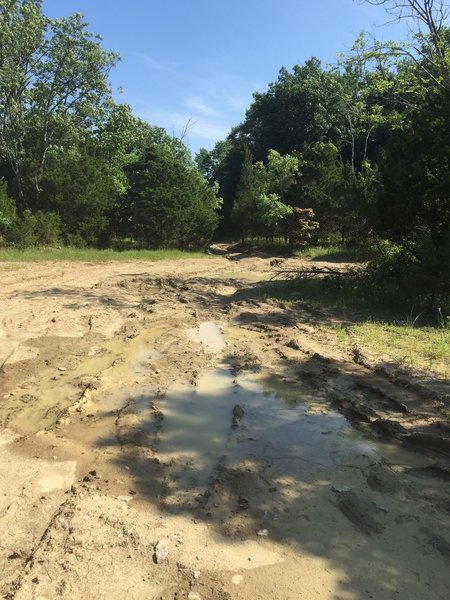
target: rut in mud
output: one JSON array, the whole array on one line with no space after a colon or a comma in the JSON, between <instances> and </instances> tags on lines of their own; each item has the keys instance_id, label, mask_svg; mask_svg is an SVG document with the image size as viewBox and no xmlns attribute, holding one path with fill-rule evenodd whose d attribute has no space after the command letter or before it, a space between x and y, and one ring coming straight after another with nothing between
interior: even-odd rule
<instances>
[{"instance_id":1,"label":"rut in mud","mask_svg":"<svg viewBox=\"0 0 450 600\"><path fill-rule=\"evenodd\" d=\"M238 257L234 261L218 258L182 265L178 263L82 270L78 280L71 265L62 274L41 272L42 281L31 290L25 278L5 285L2 349L6 358L2 376L0 498L0 590L4 598L189 598L328 598L338 600L409 598L445 599L450 581L449 432L435 405L436 395L448 392L448 382L405 382L386 366L369 364L358 354L349 355L335 346L323 325L331 317L316 312L299 302L275 297L269 258Z\"/></svg>"}]
</instances>

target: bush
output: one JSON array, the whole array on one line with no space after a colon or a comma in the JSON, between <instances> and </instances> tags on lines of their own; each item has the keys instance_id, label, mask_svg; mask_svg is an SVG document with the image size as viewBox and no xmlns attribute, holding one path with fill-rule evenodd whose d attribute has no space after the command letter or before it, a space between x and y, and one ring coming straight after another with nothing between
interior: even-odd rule
<instances>
[{"instance_id":1,"label":"bush","mask_svg":"<svg viewBox=\"0 0 450 600\"><path fill-rule=\"evenodd\" d=\"M17 220L17 214L15 204L8 196L6 183L2 180L0 180L0 244L6 244L11 241Z\"/></svg>"},{"instance_id":2,"label":"bush","mask_svg":"<svg viewBox=\"0 0 450 600\"><path fill-rule=\"evenodd\" d=\"M58 215L54 213L45 213L41 211L33 214L28 210L25 210L22 216L17 219L12 236L12 240L16 246L22 247L35 246L50 246L59 244L61 236L60 220Z\"/></svg>"}]
</instances>

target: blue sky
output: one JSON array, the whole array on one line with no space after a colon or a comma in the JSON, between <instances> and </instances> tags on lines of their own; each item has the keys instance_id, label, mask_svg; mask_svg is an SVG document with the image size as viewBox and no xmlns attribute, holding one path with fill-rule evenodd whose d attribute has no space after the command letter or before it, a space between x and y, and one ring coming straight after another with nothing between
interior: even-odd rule
<instances>
[{"instance_id":1,"label":"blue sky","mask_svg":"<svg viewBox=\"0 0 450 600\"><path fill-rule=\"evenodd\" d=\"M51 17L62 17L78 11L84 15L91 31L103 36L103 46L121 54L121 61L111 74L111 81L117 101L129 103L135 115L178 135L190 120L186 141L194 153L201 147L211 149L216 141L225 138L231 127L242 121L255 91L264 91L270 82L275 81L281 66L289 68L315 55L325 63L334 62L337 52L349 50L358 33L365 29L379 38L406 38L404 25L381 27L389 20L382 8L360 3L356 0L86 0L44 0L44 13Z\"/></svg>"}]
</instances>

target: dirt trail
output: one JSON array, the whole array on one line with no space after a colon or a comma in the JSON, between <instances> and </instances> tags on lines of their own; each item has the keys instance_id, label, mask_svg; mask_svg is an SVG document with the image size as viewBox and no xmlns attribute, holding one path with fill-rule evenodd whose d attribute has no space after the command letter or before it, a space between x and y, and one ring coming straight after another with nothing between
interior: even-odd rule
<instances>
[{"instance_id":1,"label":"dirt trail","mask_svg":"<svg viewBox=\"0 0 450 600\"><path fill-rule=\"evenodd\" d=\"M202 260L148 263L77 264L73 263L1 264L0 381L0 595L6 599L102 598L109 599L228 599L435 600L447 598L450 585L450 433L437 408L438 394L449 394L450 382L406 379L384 365L373 364L356 349L346 353L328 332L334 318L311 309L296 296L279 299L268 282L280 264L269 257L231 253ZM284 260L283 269L298 268L300 259Z\"/></svg>"}]
</instances>

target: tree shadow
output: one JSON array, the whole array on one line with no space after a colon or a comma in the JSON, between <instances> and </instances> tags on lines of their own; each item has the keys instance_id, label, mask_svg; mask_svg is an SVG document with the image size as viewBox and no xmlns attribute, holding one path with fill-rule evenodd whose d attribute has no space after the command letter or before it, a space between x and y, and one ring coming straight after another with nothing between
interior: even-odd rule
<instances>
[{"instance_id":1,"label":"tree shadow","mask_svg":"<svg viewBox=\"0 0 450 600\"><path fill-rule=\"evenodd\" d=\"M350 370L344 373L342 362L311 356L298 360L296 378L292 378L292 364L286 364L285 374L289 379L267 372L255 380L250 372L230 367L235 356L223 356L219 367L200 377L197 388L182 384L162 396L150 391L129 403L115 423L122 450L116 464L133 475L136 493L170 515L185 515L205 522L222 538L235 542L251 539L264 541L265 535L282 551L295 552L304 559L319 559L338 576L334 598L444 598L448 550L448 513L445 508L449 485L442 467L437 478L429 467L446 456L441 449L423 443L419 454L410 445L419 443L388 427L388 418L378 424L370 411L363 412L364 403L358 401L358 394L368 393L368 372ZM390 409L392 420L403 411L394 401ZM373 401L374 410L390 400L380 391L379 406ZM239 404L244 414L235 422L235 408ZM142 415L141 404L153 408ZM111 441L106 439L100 445L108 445Z\"/></svg>"}]
</instances>

